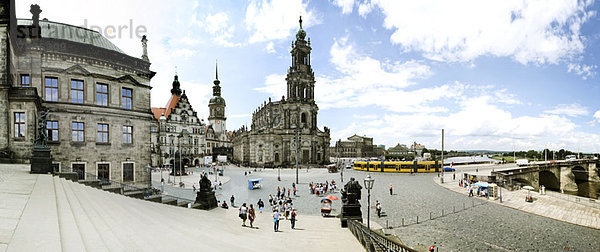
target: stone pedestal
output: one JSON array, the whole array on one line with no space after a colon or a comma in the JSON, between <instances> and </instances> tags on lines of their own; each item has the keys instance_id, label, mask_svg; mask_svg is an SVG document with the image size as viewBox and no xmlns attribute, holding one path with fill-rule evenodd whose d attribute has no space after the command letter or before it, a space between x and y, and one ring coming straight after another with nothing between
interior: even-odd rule
<instances>
[{"instance_id":1,"label":"stone pedestal","mask_svg":"<svg viewBox=\"0 0 600 252\"><path fill-rule=\"evenodd\" d=\"M341 226L345 228L346 226L347 228L347 221L350 220L357 220L361 222L362 222L362 215L361 208L360 204L351 204L347 205L343 205L342 207L341 214Z\"/></svg>"},{"instance_id":2,"label":"stone pedestal","mask_svg":"<svg viewBox=\"0 0 600 252\"><path fill-rule=\"evenodd\" d=\"M197 208L201 209L208 210L218 207L217 200L215 194L215 192L211 190L211 191L202 190L197 192L197 196L195 202L195 203L201 205Z\"/></svg>"},{"instance_id":3,"label":"stone pedestal","mask_svg":"<svg viewBox=\"0 0 600 252\"><path fill-rule=\"evenodd\" d=\"M34 146L32 153L32 157L30 161L31 167L30 173L43 174L53 173L52 166L52 162L51 151L48 146Z\"/></svg>"}]
</instances>

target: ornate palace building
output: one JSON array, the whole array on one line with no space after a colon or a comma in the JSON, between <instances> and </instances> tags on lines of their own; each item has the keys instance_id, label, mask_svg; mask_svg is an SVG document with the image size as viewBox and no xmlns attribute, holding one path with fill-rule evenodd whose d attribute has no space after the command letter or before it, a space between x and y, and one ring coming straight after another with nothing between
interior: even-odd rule
<instances>
[{"instance_id":1,"label":"ornate palace building","mask_svg":"<svg viewBox=\"0 0 600 252\"><path fill-rule=\"evenodd\" d=\"M152 166L158 166L165 164L174 164L175 158L179 159L180 153L183 165L192 166L197 166L204 163L203 159L205 155L228 154L226 153L215 153L215 150L221 148L231 148L230 132L226 132L225 101L221 96L221 89L217 70L213 88L213 96L210 100L209 105L209 125L206 124L203 119L199 119L196 112L192 107L185 92L180 87L180 83L177 75L175 75L171 91L171 97L164 108L151 108L157 123L152 129Z\"/></svg>"},{"instance_id":2,"label":"ornate palace building","mask_svg":"<svg viewBox=\"0 0 600 252\"><path fill-rule=\"evenodd\" d=\"M146 183L148 176L145 168L150 162L150 131L154 121L150 108L150 80L156 74L151 71L146 48L146 36L142 40L144 54L140 58L127 55L98 32L76 26L38 19L42 10L36 5L31 5L32 19L15 19L14 1L3 1L0 6L0 161L29 163L36 134L41 128L38 123L45 126L55 171L78 172L81 180L96 177L131 183ZM38 117L46 117L46 124L38 122ZM46 116L40 116L41 111L49 111Z\"/></svg>"},{"instance_id":3,"label":"ornate palace building","mask_svg":"<svg viewBox=\"0 0 600 252\"><path fill-rule=\"evenodd\" d=\"M287 83L287 98L283 97L280 101L268 101L255 110L252 116L252 124L250 130L244 126L233 133L233 143L234 161L247 166L263 166L267 167L290 166L296 162L296 153L298 153L298 163L303 164L323 164L329 161L329 153L330 133L326 126L322 132L317 126L317 119L318 107L315 102L314 95L315 79L311 66L310 55L311 51L310 40L305 40L306 33L302 28L302 19L300 19L300 27L296 35L296 39L291 50L292 64L289 68L286 79Z\"/></svg>"}]
</instances>

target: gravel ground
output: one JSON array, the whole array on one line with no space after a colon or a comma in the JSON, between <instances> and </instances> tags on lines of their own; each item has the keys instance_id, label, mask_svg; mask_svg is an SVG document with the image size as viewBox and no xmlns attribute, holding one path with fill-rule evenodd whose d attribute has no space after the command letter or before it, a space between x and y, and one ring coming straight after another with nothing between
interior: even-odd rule
<instances>
[{"instance_id":1,"label":"gravel ground","mask_svg":"<svg viewBox=\"0 0 600 252\"><path fill-rule=\"evenodd\" d=\"M436 242L440 250L455 251L495 250L544 251L557 251L567 248L578 251L600 251L600 230L592 229L565 223L493 204L488 204L483 200L467 197L442 188L433 182L434 174L390 174L372 173L375 183L371 196L371 220L383 226L392 225L391 232L395 233L405 244L414 247L428 246ZM281 181L277 181L277 170L268 169L254 172L248 176L244 176L244 171L251 170L234 167L227 167L224 173L232 179L216 192L218 200L227 200L234 194L237 206L243 202L255 204L260 197L268 204L268 194L275 194L277 186L290 187L295 180L295 169L281 169ZM320 197L308 194L308 182L321 182L335 180L340 189L340 173L329 173L324 169L301 169L299 173L298 197L294 197L294 205L300 214L320 215ZM192 190L168 188L168 194L191 199L196 198ZM352 170L344 170L344 183L352 176L362 184L366 173ZM247 179L263 177L263 188L258 190L247 190ZM377 199L383 205L384 216L378 218L374 210L374 204ZM367 212L367 192L363 189L361 202L364 217ZM341 208L341 201L334 201L334 207L338 212ZM394 194L390 196L388 187L393 184ZM333 194L341 198L338 190ZM419 224L415 223L419 215ZM403 217L405 226L401 226ZM430 211L433 219L429 220Z\"/></svg>"}]
</instances>

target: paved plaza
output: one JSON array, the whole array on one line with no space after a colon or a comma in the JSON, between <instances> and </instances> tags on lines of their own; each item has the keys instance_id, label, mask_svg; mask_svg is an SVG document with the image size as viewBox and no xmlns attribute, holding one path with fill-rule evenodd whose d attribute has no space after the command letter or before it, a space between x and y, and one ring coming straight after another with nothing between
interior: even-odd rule
<instances>
[{"instance_id":1,"label":"paved plaza","mask_svg":"<svg viewBox=\"0 0 600 252\"><path fill-rule=\"evenodd\" d=\"M302 215L297 218L296 229L291 229L289 221L281 221L280 232L274 233L271 214L267 212L258 213L254 228L242 227L237 210L217 208L209 211L183 208L131 198L100 190L54 176L30 174L28 165L0 165L0 251L213 251L276 251L280 250L293 251L332 251L332 248L344 251L364 251L361 245L348 229L340 229L338 220L334 218L324 219L319 216Z\"/></svg>"},{"instance_id":2,"label":"paved plaza","mask_svg":"<svg viewBox=\"0 0 600 252\"><path fill-rule=\"evenodd\" d=\"M600 230L571 224L524 212L448 190L434 182L435 174L394 174L371 173L376 182L371 194L371 220L381 226L392 226L385 231L395 234L407 245L417 248L424 248L436 242L440 249L454 251L495 250L507 251L518 250L538 250L553 251L567 248L580 251L598 251L600 247ZM245 177L244 171L253 171L253 169L230 166L225 169L225 175L231 179L216 193L219 200L228 200L233 193L236 198L236 206L243 202L254 203L260 198L267 199L269 194L275 194L277 186L290 186L295 180L295 169L281 169L281 181L277 181L277 169L259 170ZM320 215L319 203L321 198L308 194L308 182L321 182L334 180L340 185L340 173L329 173L324 169L308 169L300 169L299 174L298 196L294 198L294 205L298 210L300 215ZM263 178L263 188L259 190L247 190L247 178ZM345 169L344 174L344 182L353 177L362 182L367 173ZM188 198L194 197L192 190L176 190L168 193ZM384 217L378 218L373 205L377 199L383 204ZM367 211L367 192L363 189L361 202L364 217ZM334 201L334 208L339 211L342 202ZM394 194L390 196L388 186L393 184ZM334 195L341 197L338 190ZM418 215L420 224L415 223ZM467 170L480 168L468 167ZM431 212L432 220L428 220Z\"/></svg>"}]
</instances>

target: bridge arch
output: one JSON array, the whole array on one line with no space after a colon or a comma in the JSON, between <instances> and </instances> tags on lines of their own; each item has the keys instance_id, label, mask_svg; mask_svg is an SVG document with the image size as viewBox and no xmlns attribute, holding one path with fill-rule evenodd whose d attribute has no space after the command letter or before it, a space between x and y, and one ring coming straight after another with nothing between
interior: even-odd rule
<instances>
[{"instance_id":1,"label":"bridge arch","mask_svg":"<svg viewBox=\"0 0 600 252\"><path fill-rule=\"evenodd\" d=\"M586 182L588 181L588 175L586 170L581 166L576 166L571 169L571 170L574 176L575 183Z\"/></svg>"},{"instance_id":2,"label":"bridge arch","mask_svg":"<svg viewBox=\"0 0 600 252\"><path fill-rule=\"evenodd\" d=\"M544 170L539 172L539 183L540 185L544 185L546 189L558 191L560 190L560 182L556 175L550 171Z\"/></svg>"}]
</instances>

